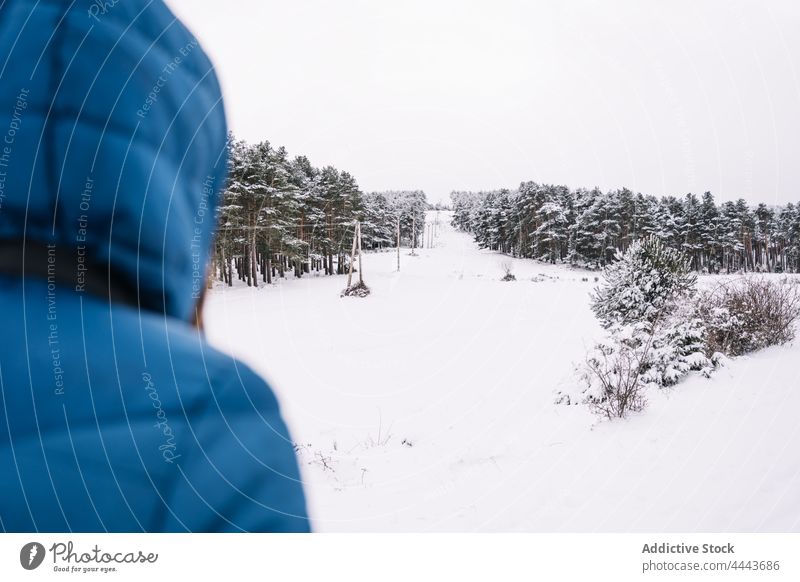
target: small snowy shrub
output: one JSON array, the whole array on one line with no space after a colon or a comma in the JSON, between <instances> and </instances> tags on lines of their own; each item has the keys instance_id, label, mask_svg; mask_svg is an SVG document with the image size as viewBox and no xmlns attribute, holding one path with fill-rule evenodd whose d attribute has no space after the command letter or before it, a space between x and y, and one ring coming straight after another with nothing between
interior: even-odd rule
<instances>
[{"instance_id":1,"label":"small snowy shrub","mask_svg":"<svg viewBox=\"0 0 800 582\"><path fill-rule=\"evenodd\" d=\"M677 315L666 320L664 326L654 334L652 346L643 376L645 382L660 387L666 387L676 384L691 371L698 371L707 378L718 364L717 357L707 357L704 340L705 328L702 321L697 318L684 318Z\"/></svg>"},{"instance_id":2,"label":"small snowy shrub","mask_svg":"<svg viewBox=\"0 0 800 582\"><path fill-rule=\"evenodd\" d=\"M363 298L368 296L371 291L368 286L361 281L349 287L341 292L340 297L359 297Z\"/></svg>"},{"instance_id":3,"label":"small snowy shrub","mask_svg":"<svg viewBox=\"0 0 800 582\"><path fill-rule=\"evenodd\" d=\"M699 294L696 303L696 316L704 322L706 354L722 353L728 356L737 356L773 345L779 345L792 340L795 335L795 323L800 315L800 292L797 286L755 277L749 277L736 281L723 284L712 290Z\"/></svg>"},{"instance_id":4,"label":"small snowy shrub","mask_svg":"<svg viewBox=\"0 0 800 582\"><path fill-rule=\"evenodd\" d=\"M643 240L634 242L625 253L617 253L615 262L606 267L601 285L595 290L592 299L592 309L604 327L633 324L642 321L655 322L679 299L693 291L697 278L690 270L690 261L684 253L667 247L655 236Z\"/></svg>"},{"instance_id":5,"label":"small snowy shrub","mask_svg":"<svg viewBox=\"0 0 800 582\"><path fill-rule=\"evenodd\" d=\"M618 329L608 341L599 342L587 355L586 360L580 371L585 386L584 399L594 412L610 418L618 417L623 418L631 412L641 411L646 405L645 393L647 386L642 376L651 345L643 340L642 331L646 336L646 331L632 327Z\"/></svg>"},{"instance_id":6,"label":"small snowy shrub","mask_svg":"<svg viewBox=\"0 0 800 582\"><path fill-rule=\"evenodd\" d=\"M641 410L646 403L645 392L651 388L658 389L674 385L691 371L698 371L707 377L718 364L717 360L706 356L703 338L705 329L701 321L695 318L684 318L677 316L662 319L655 325L645 322L611 328L607 339L595 345L588 355L585 362L579 369L579 374L585 388L584 399L596 412L609 417L625 417L627 413Z\"/></svg>"},{"instance_id":7,"label":"small snowy shrub","mask_svg":"<svg viewBox=\"0 0 800 582\"><path fill-rule=\"evenodd\" d=\"M506 282L510 281L514 281L517 279L513 273L513 264L509 261L505 261L500 265L505 274L504 275L501 280Z\"/></svg>"}]
</instances>

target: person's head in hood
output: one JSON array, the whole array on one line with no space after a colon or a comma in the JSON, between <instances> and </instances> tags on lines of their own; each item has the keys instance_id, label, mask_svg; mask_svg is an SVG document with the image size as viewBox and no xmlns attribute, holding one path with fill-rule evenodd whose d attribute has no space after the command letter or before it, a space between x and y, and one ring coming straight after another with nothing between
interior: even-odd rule
<instances>
[{"instance_id":1,"label":"person's head in hood","mask_svg":"<svg viewBox=\"0 0 800 582\"><path fill-rule=\"evenodd\" d=\"M0 4L0 316L7 345L0 357L3 426L0 431L0 474L18 476L0 485L0 516L5 529L18 531L307 530L305 506L292 445L269 387L241 363L211 348L190 323L207 284L206 271L221 190L225 180L227 131L221 93L213 67L197 41L160 0L7 1Z\"/></svg>"},{"instance_id":2,"label":"person's head in hood","mask_svg":"<svg viewBox=\"0 0 800 582\"><path fill-rule=\"evenodd\" d=\"M7 162L0 219L0 241L25 241L33 245L55 245L60 263L73 263L76 279L101 279L107 270L125 300L138 298L143 307L185 319L190 317L198 295L197 264L205 269L215 219L214 215L226 171L226 127L221 94L213 67L196 40L159 2L11 2L5 4L0 29L8 45L1 72L0 111L10 114L4 142Z\"/></svg>"}]
</instances>

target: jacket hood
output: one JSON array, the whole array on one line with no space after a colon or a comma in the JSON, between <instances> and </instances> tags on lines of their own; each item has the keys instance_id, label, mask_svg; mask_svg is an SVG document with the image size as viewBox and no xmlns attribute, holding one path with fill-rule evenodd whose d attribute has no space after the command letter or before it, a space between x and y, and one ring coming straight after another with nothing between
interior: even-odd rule
<instances>
[{"instance_id":1,"label":"jacket hood","mask_svg":"<svg viewBox=\"0 0 800 582\"><path fill-rule=\"evenodd\" d=\"M75 258L76 290L85 271L99 264L137 293L142 305L187 320L203 287L218 201L226 172L226 125L220 89L212 66L196 40L160 0L40 0L7 0L0 8L0 241L23 241L27 244L50 245L57 250L55 261Z\"/></svg>"}]
</instances>

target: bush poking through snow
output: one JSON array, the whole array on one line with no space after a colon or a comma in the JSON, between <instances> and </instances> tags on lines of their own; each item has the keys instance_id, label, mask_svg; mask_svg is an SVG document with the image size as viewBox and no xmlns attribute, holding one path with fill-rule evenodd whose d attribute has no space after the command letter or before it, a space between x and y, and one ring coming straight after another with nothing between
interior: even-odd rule
<instances>
[{"instance_id":1,"label":"bush poking through snow","mask_svg":"<svg viewBox=\"0 0 800 582\"><path fill-rule=\"evenodd\" d=\"M757 277L747 277L736 281L722 284L712 290L699 294L696 303L696 315L704 322L706 354L722 353L727 356L737 356L773 345L779 345L792 340L795 334L795 323L800 315L800 292L797 285L790 285Z\"/></svg>"},{"instance_id":2,"label":"bush poking through snow","mask_svg":"<svg viewBox=\"0 0 800 582\"><path fill-rule=\"evenodd\" d=\"M689 270L689 259L680 252L664 247L660 241L652 237L634 244L604 271L604 282L596 289L592 299L592 309L608 332L608 338L594 347L579 370L584 387L583 400L591 405L594 411L608 417L625 417L628 413L642 410L646 403L645 395L648 389L674 385L690 371L698 371L708 376L716 366L716 360L707 356L704 340L706 330L702 319L694 316L685 299L694 294L696 278Z\"/></svg>"},{"instance_id":3,"label":"bush poking through snow","mask_svg":"<svg viewBox=\"0 0 800 582\"><path fill-rule=\"evenodd\" d=\"M699 372L707 378L719 364L719 357L715 355L707 356L704 340L705 328L701 320L690 316L681 311L664 322L664 326L655 333L647 369L644 375L644 381L660 388L675 385L691 371Z\"/></svg>"},{"instance_id":4,"label":"bush poking through snow","mask_svg":"<svg viewBox=\"0 0 800 582\"><path fill-rule=\"evenodd\" d=\"M363 298L369 295L371 291L367 285L362 282L359 282L342 291L340 296L343 297L347 296L354 297L359 297Z\"/></svg>"},{"instance_id":5,"label":"bush poking through snow","mask_svg":"<svg viewBox=\"0 0 800 582\"><path fill-rule=\"evenodd\" d=\"M604 327L609 328L614 325L628 325L643 321L654 323L679 299L693 291L697 278L690 270L690 260L684 253L667 247L657 238L651 237L632 243L625 253L617 253L615 262L606 267L601 285L595 289L592 298L592 309Z\"/></svg>"},{"instance_id":6,"label":"bush poking through snow","mask_svg":"<svg viewBox=\"0 0 800 582\"><path fill-rule=\"evenodd\" d=\"M704 329L701 320L677 316L662 319L654 325L646 322L625 326L616 326L610 330L608 339L597 344L588 355L580 373L585 389L583 399L597 412L608 417L625 417L628 413L642 410L646 402L645 395L650 388L658 389L674 385L691 371L697 371L708 377L718 364L717 360L706 357L703 339Z\"/></svg>"},{"instance_id":7,"label":"bush poking through snow","mask_svg":"<svg viewBox=\"0 0 800 582\"><path fill-rule=\"evenodd\" d=\"M588 403L594 412L610 418L623 418L632 412L642 411L646 404L645 393L646 386L642 380L643 365L651 344L639 342L627 343L613 337L610 341L598 343L587 356L581 375L586 387L584 402Z\"/></svg>"},{"instance_id":8,"label":"bush poking through snow","mask_svg":"<svg viewBox=\"0 0 800 582\"><path fill-rule=\"evenodd\" d=\"M500 280L506 282L510 281L514 281L517 279L513 273L513 264L509 261L505 261L500 265L505 274Z\"/></svg>"},{"instance_id":9,"label":"bush poking through snow","mask_svg":"<svg viewBox=\"0 0 800 582\"><path fill-rule=\"evenodd\" d=\"M692 293L692 286L673 283L654 267L645 279L651 281L668 281L669 294L650 286L651 294L641 294L639 287L632 294L619 285L615 288L622 296L648 298L653 302L629 309L615 310L625 302L612 303L601 310L609 335L608 339L596 345L579 371L584 387L582 398L598 412L609 417L623 417L644 407L646 391L651 388L661 388L674 385L692 370L707 376L722 363L725 356L736 356L790 341L795 337L795 325L800 316L800 287L756 276L743 278L724 283L712 290L699 293L693 301L686 300ZM630 277L633 286L637 287L642 278ZM635 313L640 319L632 323L627 321ZM561 401L571 402L570 395L561 395ZM612 278L625 270L612 270ZM611 282L619 282L623 278L618 277ZM612 287L606 282L603 290Z\"/></svg>"}]
</instances>

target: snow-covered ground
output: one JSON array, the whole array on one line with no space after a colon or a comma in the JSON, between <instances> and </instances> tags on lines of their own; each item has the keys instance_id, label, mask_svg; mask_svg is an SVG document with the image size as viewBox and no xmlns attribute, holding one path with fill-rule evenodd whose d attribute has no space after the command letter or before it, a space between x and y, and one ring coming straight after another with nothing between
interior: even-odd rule
<instances>
[{"instance_id":1,"label":"snow-covered ground","mask_svg":"<svg viewBox=\"0 0 800 582\"><path fill-rule=\"evenodd\" d=\"M308 277L258 289L217 287L210 297L206 319L212 343L243 358L272 382L296 442L316 531L800 531L800 346L774 348L730 362L710 380L693 376L670 391L653 395L645 412L623 421L600 421L581 406L554 405L554 391L574 382L572 368L601 331L588 307L595 274L508 257L477 249L468 235L452 231L447 213L439 213L439 234L434 248L418 249L416 258L403 248L399 274L394 251L364 255L365 280L373 291L369 298L339 298L346 277ZM512 262L517 281L501 282L503 262Z\"/></svg>"}]
</instances>

